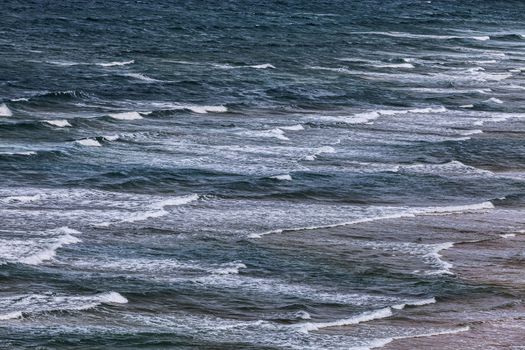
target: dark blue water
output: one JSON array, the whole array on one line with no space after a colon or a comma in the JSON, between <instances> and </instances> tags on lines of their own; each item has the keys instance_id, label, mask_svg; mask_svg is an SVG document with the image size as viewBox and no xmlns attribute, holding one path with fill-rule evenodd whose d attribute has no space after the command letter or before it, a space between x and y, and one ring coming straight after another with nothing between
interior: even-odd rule
<instances>
[{"instance_id":1,"label":"dark blue water","mask_svg":"<svg viewBox=\"0 0 525 350\"><path fill-rule=\"evenodd\" d=\"M2 1L0 9L0 349L190 349L370 349L396 340L475 332L481 323L516 315L501 305L519 305L525 296L519 275L510 283L486 279L488 275L515 276L497 264L516 267L523 261L525 166L525 78L525 3L518 1L330 1L150 2L140 1ZM501 241L511 242L503 258L456 253L465 245L490 241L490 254Z\"/></svg>"}]
</instances>

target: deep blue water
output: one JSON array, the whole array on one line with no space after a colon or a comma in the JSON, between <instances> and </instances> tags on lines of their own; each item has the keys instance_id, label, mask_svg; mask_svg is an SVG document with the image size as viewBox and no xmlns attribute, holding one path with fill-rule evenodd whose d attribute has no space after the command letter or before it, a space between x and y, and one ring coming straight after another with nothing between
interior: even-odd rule
<instances>
[{"instance_id":1,"label":"deep blue water","mask_svg":"<svg viewBox=\"0 0 525 350\"><path fill-rule=\"evenodd\" d=\"M496 295L508 303L524 299L523 291L470 279L440 254L455 245L523 230L525 163L525 78L525 3L518 1L154 1L3 1L0 7L0 347L7 349L187 349L367 349L384 345L389 339L465 331L478 323L461 318ZM446 320L432 314L435 306L479 300Z\"/></svg>"}]
</instances>

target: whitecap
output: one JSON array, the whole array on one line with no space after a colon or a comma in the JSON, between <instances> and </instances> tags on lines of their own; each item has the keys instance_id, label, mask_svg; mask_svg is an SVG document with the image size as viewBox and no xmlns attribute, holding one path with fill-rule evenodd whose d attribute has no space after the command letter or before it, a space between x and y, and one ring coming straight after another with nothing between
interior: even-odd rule
<instances>
[{"instance_id":1,"label":"whitecap","mask_svg":"<svg viewBox=\"0 0 525 350\"><path fill-rule=\"evenodd\" d=\"M155 79L147 76L143 74L139 73L127 73L123 75L143 81L148 82L163 82L165 81Z\"/></svg>"},{"instance_id":2,"label":"whitecap","mask_svg":"<svg viewBox=\"0 0 525 350\"><path fill-rule=\"evenodd\" d=\"M63 127L71 127L72 125L66 120L60 120L56 119L58 120L44 120L44 122L48 124L53 126L62 128Z\"/></svg>"},{"instance_id":3,"label":"whitecap","mask_svg":"<svg viewBox=\"0 0 525 350\"><path fill-rule=\"evenodd\" d=\"M37 194L33 195L21 195L11 196L0 198L0 202L7 203L16 203L20 204L33 202L42 199L42 195L40 194Z\"/></svg>"},{"instance_id":4,"label":"whitecap","mask_svg":"<svg viewBox=\"0 0 525 350\"><path fill-rule=\"evenodd\" d=\"M222 69L240 69L245 68L264 69L275 69L276 67L271 64L267 63L263 64L253 65L245 65L235 66L228 64L212 64L214 67Z\"/></svg>"},{"instance_id":5,"label":"whitecap","mask_svg":"<svg viewBox=\"0 0 525 350\"><path fill-rule=\"evenodd\" d=\"M102 136L104 140L109 141L115 141L119 139L119 135L105 135L103 136Z\"/></svg>"},{"instance_id":6,"label":"whitecap","mask_svg":"<svg viewBox=\"0 0 525 350\"><path fill-rule=\"evenodd\" d=\"M403 173L417 173L447 175L451 175L455 177L464 175L469 176L491 176L494 174L490 171L489 171L471 166L469 166L457 160L454 160L446 163L432 164L429 163L425 164L401 165L398 166L398 172Z\"/></svg>"},{"instance_id":7,"label":"whitecap","mask_svg":"<svg viewBox=\"0 0 525 350\"><path fill-rule=\"evenodd\" d=\"M286 126L279 127L280 129L290 131L299 131L304 130L304 129L303 125L299 124L296 125Z\"/></svg>"},{"instance_id":8,"label":"whitecap","mask_svg":"<svg viewBox=\"0 0 525 350\"><path fill-rule=\"evenodd\" d=\"M1 155L20 155L27 156L36 155L36 152L34 151L24 151L20 152L0 152Z\"/></svg>"},{"instance_id":9,"label":"whitecap","mask_svg":"<svg viewBox=\"0 0 525 350\"><path fill-rule=\"evenodd\" d=\"M83 65L86 63L71 61L60 61L52 60L50 61L46 61L46 63L61 66L70 66Z\"/></svg>"},{"instance_id":10,"label":"whitecap","mask_svg":"<svg viewBox=\"0 0 525 350\"><path fill-rule=\"evenodd\" d=\"M275 69L276 67L271 64L267 63L266 64L252 65L247 67L258 69L269 69L267 68Z\"/></svg>"},{"instance_id":11,"label":"whitecap","mask_svg":"<svg viewBox=\"0 0 525 350\"><path fill-rule=\"evenodd\" d=\"M210 112L219 113L223 113L228 111L228 107L221 105L203 105L185 104L166 102L158 102L151 104L155 107L161 108L169 110L188 110L198 114L204 114Z\"/></svg>"},{"instance_id":12,"label":"whitecap","mask_svg":"<svg viewBox=\"0 0 525 350\"><path fill-rule=\"evenodd\" d=\"M132 64L136 61L132 60L128 60L130 61L118 61L103 63L97 63L95 64L101 66L105 67L122 66Z\"/></svg>"},{"instance_id":13,"label":"whitecap","mask_svg":"<svg viewBox=\"0 0 525 350\"><path fill-rule=\"evenodd\" d=\"M303 333L307 333L312 331L316 331L324 328L345 326L358 324L364 322L366 322L377 319L385 318L389 317L393 315L392 311L390 307L385 308L376 310L362 313L362 314L349 318L328 322L314 322L302 323L295 326L296 330Z\"/></svg>"},{"instance_id":14,"label":"whitecap","mask_svg":"<svg viewBox=\"0 0 525 350\"><path fill-rule=\"evenodd\" d=\"M401 304L393 305L392 308L397 310L401 310L405 308L407 306L422 306L436 303L436 300L433 296L432 298L417 300L413 300L405 302Z\"/></svg>"},{"instance_id":15,"label":"whitecap","mask_svg":"<svg viewBox=\"0 0 525 350\"><path fill-rule=\"evenodd\" d=\"M411 69L416 67L413 64L409 63L399 63L397 64L393 63L391 64L375 64L371 65L374 67L381 68L396 68Z\"/></svg>"},{"instance_id":16,"label":"whitecap","mask_svg":"<svg viewBox=\"0 0 525 350\"><path fill-rule=\"evenodd\" d=\"M510 234L500 234L500 237L505 239L510 238L512 238L516 236L516 234L512 233L508 233Z\"/></svg>"},{"instance_id":17,"label":"whitecap","mask_svg":"<svg viewBox=\"0 0 525 350\"><path fill-rule=\"evenodd\" d=\"M0 104L0 117L9 117L13 115L11 110L9 108L5 103L1 103L3 104Z\"/></svg>"},{"instance_id":18,"label":"whitecap","mask_svg":"<svg viewBox=\"0 0 525 350\"><path fill-rule=\"evenodd\" d=\"M324 153L334 153L336 152L334 148L330 146L323 146L314 150L314 153L310 155L305 156L304 159L305 160L312 161L316 159L317 157L318 156Z\"/></svg>"},{"instance_id":19,"label":"whitecap","mask_svg":"<svg viewBox=\"0 0 525 350\"><path fill-rule=\"evenodd\" d=\"M377 35L395 37L403 38L424 39L436 39L440 40L461 39L469 39L481 41L485 41L490 40L490 37L485 35L481 36L472 36L450 35L443 35L421 34L416 34L404 32L394 32L392 31L388 32L371 31L367 32L355 32L351 34L362 34Z\"/></svg>"},{"instance_id":20,"label":"whitecap","mask_svg":"<svg viewBox=\"0 0 525 350\"><path fill-rule=\"evenodd\" d=\"M454 242L444 242L446 243L437 244L433 245L433 250L424 256L424 258L430 260L431 263L439 267L438 270L432 271L427 271L426 274L431 275L453 274L450 269L454 266L450 263L441 259L442 256L439 253L440 251L448 249L454 246Z\"/></svg>"},{"instance_id":21,"label":"whitecap","mask_svg":"<svg viewBox=\"0 0 525 350\"><path fill-rule=\"evenodd\" d=\"M407 114L420 114L443 113L448 111L448 109L442 106L437 107L427 107L407 109L397 109L389 110L385 109L362 112L347 116L317 116L312 118L316 120L338 122L350 124L360 124L369 123L374 120L382 116L391 116Z\"/></svg>"},{"instance_id":22,"label":"whitecap","mask_svg":"<svg viewBox=\"0 0 525 350\"><path fill-rule=\"evenodd\" d=\"M265 130L251 130L243 131L236 133L239 135L244 135L249 137L262 138L276 138L280 140L289 140L289 138L285 136L284 131L278 128L273 128L275 129Z\"/></svg>"},{"instance_id":23,"label":"whitecap","mask_svg":"<svg viewBox=\"0 0 525 350\"><path fill-rule=\"evenodd\" d=\"M221 105L217 106L209 106L203 105L205 106L191 105L187 105L185 106L181 106L185 109L191 110L192 112L200 114L204 114L209 112L222 113L223 113L228 111L227 107Z\"/></svg>"},{"instance_id":24,"label":"whitecap","mask_svg":"<svg viewBox=\"0 0 525 350\"><path fill-rule=\"evenodd\" d=\"M483 133L483 131L479 129L473 129L475 130L470 130L460 131L460 135L465 136L473 135L475 134L479 134Z\"/></svg>"},{"instance_id":25,"label":"whitecap","mask_svg":"<svg viewBox=\"0 0 525 350\"><path fill-rule=\"evenodd\" d=\"M0 239L0 262L9 263L19 263L31 265L38 265L46 261L54 258L58 249L64 246L81 242L77 235L81 233L66 226L55 229L39 232L29 232L20 237L15 235L8 240Z\"/></svg>"},{"instance_id":26,"label":"whitecap","mask_svg":"<svg viewBox=\"0 0 525 350\"><path fill-rule=\"evenodd\" d=\"M488 99L483 102L490 103L502 104L505 103L501 100L497 98L493 97L492 97Z\"/></svg>"},{"instance_id":27,"label":"whitecap","mask_svg":"<svg viewBox=\"0 0 525 350\"><path fill-rule=\"evenodd\" d=\"M420 215L446 215L478 212L493 209L494 205L489 201L480 203L463 205L435 207L411 208L401 208L397 211L392 212L394 208L386 208L390 209L384 213L380 213L376 215L354 219L354 220L308 226L296 227L291 227L271 230L263 232L249 234L247 238L260 238L265 235L270 234L278 234L291 231L300 231L321 229L352 225L369 222L391 219L411 218Z\"/></svg>"},{"instance_id":28,"label":"whitecap","mask_svg":"<svg viewBox=\"0 0 525 350\"><path fill-rule=\"evenodd\" d=\"M94 308L102 304L124 304L128 302L127 298L116 292L109 292L99 294L84 296L80 295L76 295L29 294L15 295L0 297L0 319L3 320L19 318L25 315L29 315L55 311L80 311Z\"/></svg>"},{"instance_id":29,"label":"whitecap","mask_svg":"<svg viewBox=\"0 0 525 350\"><path fill-rule=\"evenodd\" d=\"M388 344L396 340L429 337L443 335L451 334L455 334L468 331L470 330L470 326L460 327L461 328L451 329L437 330L430 332L412 335L395 336L388 338L381 338L375 339L369 342L366 346L357 348L350 348L350 350L369 350L383 347Z\"/></svg>"},{"instance_id":30,"label":"whitecap","mask_svg":"<svg viewBox=\"0 0 525 350\"><path fill-rule=\"evenodd\" d=\"M132 112L128 112L116 113L108 114L111 118L119 120L134 120L141 119L143 118L140 113L133 111Z\"/></svg>"},{"instance_id":31,"label":"whitecap","mask_svg":"<svg viewBox=\"0 0 525 350\"><path fill-rule=\"evenodd\" d=\"M75 142L83 146L94 147L98 147L102 146L97 140L89 138L85 139L77 140Z\"/></svg>"},{"instance_id":32,"label":"whitecap","mask_svg":"<svg viewBox=\"0 0 525 350\"><path fill-rule=\"evenodd\" d=\"M177 206L186 204L190 203L199 199L199 195L195 194L190 195L180 196L166 199L150 204L145 211L130 213L124 218L118 221L108 222L103 222L95 224L96 227L107 227L113 224L124 223L131 223L139 221L143 221L147 220L151 218L156 218L164 216L169 214L165 207L173 206Z\"/></svg>"},{"instance_id":33,"label":"whitecap","mask_svg":"<svg viewBox=\"0 0 525 350\"><path fill-rule=\"evenodd\" d=\"M282 181L291 181L292 179L291 175L287 174L282 174L284 175L279 175L271 176L270 178Z\"/></svg>"}]
</instances>

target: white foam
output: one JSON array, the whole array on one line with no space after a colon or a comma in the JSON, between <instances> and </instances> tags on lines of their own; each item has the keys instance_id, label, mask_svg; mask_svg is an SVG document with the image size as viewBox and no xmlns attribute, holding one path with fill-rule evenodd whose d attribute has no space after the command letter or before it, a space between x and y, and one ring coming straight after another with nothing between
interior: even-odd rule
<instances>
[{"instance_id":1,"label":"white foam","mask_svg":"<svg viewBox=\"0 0 525 350\"><path fill-rule=\"evenodd\" d=\"M501 100L497 98L493 97L490 98L484 101L484 102L491 103L501 104L505 103Z\"/></svg>"},{"instance_id":2,"label":"white foam","mask_svg":"<svg viewBox=\"0 0 525 350\"><path fill-rule=\"evenodd\" d=\"M0 117L8 117L12 116L12 112L9 108L5 103L1 103L3 104L0 104Z\"/></svg>"},{"instance_id":3,"label":"white foam","mask_svg":"<svg viewBox=\"0 0 525 350\"><path fill-rule=\"evenodd\" d=\"M418 114L441 113L449 111L445 107L442 106L438 107L434 107L414 108L410 109L388 110L384 109L364 112L358 113L348 116L318 116L314 118L317 119L336 122L340 122L350 124L361 124L368 123L382 116L391 116L409 114Z\"/></svg>"},{"instance_id":4,"label":"white foam","mask_svg":"<svg viewBox=\"0 0 525 350\"><path fill-rule=\"evenodd\" d=\"M416 67L413 64L409 63L401 63L397 64L391 63L393 64L376 64L372 65L373 67L382 68L398 68L411 69Z\"/></svg>"},{"instance_id":5,"label":"white foam","mask_svg":"<svg viewBox=\"0 0 525 350\"><path fill-rule=\"evenodd\" d=\"M0 262L19 263L31 265L38 265L45 261L50 260L54 258L58 249L66 245L74 244L82 241L74 235L80 234L80 232L66 227L59 228L42 232L31 232L24 236L19 238L16 236L8 240L0 239Z\"/></svg>"},{"instance_id":6,"label":"white foam","mask_svg":"<svg viewBox=\"0 0 525 350\"><path fill-rule=\"evenodd\" d=\"M438 207L434 207L419 209L415 209L415 213L418 215L436 215L445 214L466 213L477 212L486 210L490 209L494 209L493 203L489 201L485 202L467 205L448 206Z\"/></svg>"},{"instance_id":7,"label":"white foam","mask_svg":"<svg viewBox=\"0 0 525 350\"><path fill-rule=\"evenodd\" d=\"M494 205L489 201L487 202L465 205L450 206L436 207L410 208L400 208L398 212L381 214L368 217L364 217L349 221L343 221L329 224L315 225L299 227L292 227L280 229L276 229L263 232L249 234L247 238L260 238L265 235L270 234L278 234L290 231L297 231L312 230L352 225L382 220L393 219L409 218L421 215L449 215L463 213L469 213L483 211L494 208Z\"/></svg>"},{"instance_id":8,"label":"white foam","mask_svg":"<svg viewBox=\"0 0 525 350\"><path fill-rule=\"evenodd\" d=\"M304 130L304 128L302 124L298 124L296 125L288 126L284 126L280 127L280 129L290 131L299 131Z\"/></svg>"},{"instance_id":9,"label":"white foam","mask_svg":"<svg viewBox=\"0 0 525 350\"><path fill-rule=\"evenodd\" d=\"M198 200L199 196L196 194L192 194L183 196L171 198L163 200L150 204L145 211L139 212L129 213L126 217L119 221L115 222L101 222L96 224L95 226L100 227L107 227L110 225L120 223L131 223L139 221L143 221L147 220L151 218L156 218L164 216L170 213L164 208L171 206L177 206L187 204L194 201Z\"/></svg>"},{"instance_id":10,"label":"white foam","mask_svg":"<svg viewBox=\"0 0 525 350\"><path fill-rule=\"evenodd\" d=\"M449 35L442 35L420 34L416 34L404 32L394 32L392 31L388 32L371 31L367 32L356 32L352 34L365 34L386 36L404 38L427 39L449 40L450 39L469 39L481 41L485 41L490 40L490 37L485 35L481 36L471 36Z\"/></svg>"},{"instance_id":11,"label":"white foam","mask_svg":"<svg viewBox=\"0 0 525 350\"><path fill-rule=\"evenodd\" d=\"M115 141L119 139L119 135L105 135L103 136L102 136L104 140L108 141L112 142L110 141Z\"/></svg>"},{"instance_id":12,"label":"white foam","mask_svg":"<svg viewBox=\"0 0 525 350\"><path fill-rule=\"evenodd\" d=\"M97 140L88 138L86 139L76 140L75 142L83 146L94 147L100 147L102 146Z\"/></svg>"},{"instance_id":13,"label":"white foam","mask_svg":"<svg viewBox=\"0 0 525 350\"><path fill-rule=\"evenodd\" d=\"M20 204L33 202L42 199L42 195L38 194L34 194L36 195L24 195L10 196L2 198L0 198L0 202L7 203L13 203Z\"/></svg>"},{"instance_id":14,"label":"white foam","mask_svg":"<svg viewBox=\"0 0 525 350\"><path fill-rule=\"evenodd\" d=\"M241 69L245 68L264 69L275 69L276 67L271 64L267 63L263 64L253 65L245 65L235 66L228 64L212 64L214 67L222 69Z\"/></svg>"},{"instance_id":15,"label":"white foam","mask_svg":"<svg viewBox=\"0 0 525 350\"><path fill-rule=\"evenodd\" d=\"M128 112L116 113L108 114L111 118L119 120L133 120L142 119L143 117L138 112L132 111L133 112Z\"/></svg>"},{"instance_id":16,"label":"white foam","mask_svg":"<svg viewBox=\"0 0 525 350\"><path fill-rule=\"evenodd\" d=\"M46 61L46 63L47 63L60 66L70 66L82 65L86 64L81 62L67 61L55 61L51 60L53 61Z\"/></svg>"},{"instance_id":17,"label":"white foam","mask_svg":"<svg viewBox=\"0 0 525 350\"><path fill-rule=\"evenodd\" d=\"M25 151L21 152L0 152L1 155L23 155L25 156L36 155L36 152L34 151Z\"/></svg>"},{"instance_id":18,"label":"white foam","mask_svg":"<svg viewBox=\"0 0 525 350\"><path fill-rule=\"evenodd\" d=\"M389 337L391 338L376 339L372 341L367 345L363 347L354 348L350 348L350 350L369 350L383 347L388 344L396 340L416 338L429 337L442 335L453 334L469 331L470 327L467 326L454 329L437 330L437 331L419 334L413 335L401 336Z\"/></svg>"},{"instance_id":19,"label":"white foam","mask_svg":"<svg viewBox=\"0 0 525 350\"><path fill-rule=\"evenodd\" d=\"M285 135L284 131L278 128L273 128L275 129L265 130L250 130L244 131L237 133L240 135L245 135L249 137L275 138L279 139L280 140L289 140L289 138L285 136Z\"/></svg>"},{"instance_id":20,"label":"white foam","mask_svg":"<svg viewBox=\"0 0 525 350\"><path fill-rule=\"evenodd\" d=\"M102 66L105 67L122 66L132 64L136 61L132 60L128 60L130 61L118 61L103 63L97 63L96 65Z\"/></svg>"},{"instance_id":21,"label":"white foam","mask_svg":"<svg viewBox=\"0 0 525 350\"><path fill-rule=\"evenodd\" d=\"M71 127L72 125L66 120L44 120L44 122L50 125L57 127Z\"/></svg>"},{"instance_id":22,"label":"white foam","mask_svg":"<svg viewBox=\"0 0 525 350\"><path fill-rule=\"evenodd\" d=\"M271 178L283 181L291 181L292 179L291 175L287 174L282 174L284 175L279 175L271 176Z\"/></svg>"},{"instance_id":23,"label":"white foam","mask_svg":"<svg viewBox=\"0 0 525 350\"><path fill-rule=\"evenodd\" d=\"M504 239L516 237L516 234L512 233L508 233L510 234L500 234L500 237L504 238Z\"/></svg>"},{"instance_id":24,"label":"white foam","mask_svg":"<svg viewBox=\"0 0 525 350\"><path fill-rule=\"evenodd\" d=\"M190 203L199 199L199 196L196 194L191 194L189 195L181 196L167 199L152 204L151 207L155 209L164 209L164 207L169 206L175 206L182 205Z\"/></svg>"},{"instance_id":25,"label":"white foam","mask_svg":"<svg viewBox=\"0 0 525 350\"><path fill-rule=\"evenodd\" d=\"M13 102L25 102L29 101L29 98L14 98L10 100Z\"/></svg>"},{"instance_id":26,"label":"white foam","mask_svg":"<svg viewBox=\"0 0 525 350\"><path fill-rule=\"evenodd\" d=\"M143 81L148 82L163 82L163 81L152 78L140 73L127 73L123 75Z\"/></svg>"},{"instance_id":27,"label":"white foam","mask_svg":"<svg viewBox=\"0 0 525 350\"><path fill-rule=\"evenodd\" d=\"M152 104L153 106L159 108L170 110L188 110L200 114L204 114L209 112L218 113L223 113L228 111L228 107L221 105L205 105L185 104L166 102L157 102Z\"/></svg>"},{"instance_id":28,"label":"white foam","mask_svg":"<svg viewBox=\"0 0 525 350\"><path fill-rule=\"evenodd\" d=\"M475 106L472 104L467 104L465 105L461 105L458 107L463 108L472 108Z\"/></svg>"},{"instance_id":29,"label":"white foam","mask_svg":"<svg viewBox=\"0 0 525 350\"><path fill-rule=\"evenodd\" d=\"M308 312L304 311L300 310L302 311L298 311L295 315L296 318L300 319L307 320L311 319L311 315Z\"/></svg>"},{"instance_id":30,"label":"white foam","mask_svg":"<svg viewBox=\"0 0 525 350\"><path fill-rule=\"evenodd\" d=\"M453 266L452 264L441 259L442 256L438 253L442 250L448 249L454 246L454 242L444 242L446 243L436 244L435 243L433 251L423 256L430 261L433 265L438 266L438 270L425 272L429 275L438 275L447 274L452 275L451 269Z\"/></svg>"},{"instance_id":31,"label":"white foam","mask_svg":"<svg viewBox=\"0 0 525 350\"><path fill-rule=\"evenodd\" d=\"M276 67L271 64L267 63L266 64L252 65L246 67L248 67L258 69L266 69L270 68L271 69L275 69Z\"/></svg>"},{"instance_id":32,"label":"white foam","mask_svg":"<svg viewBox=\"0 0 525 350\"><path fill-rule=\"evenodd\" d=\"M484 132L483 131L479 129L474 129L472 130L468 130L462 131L461 130L460 135L467 136L476 134L480 134Z\"/></svg>"},{"instance_id":33,"label":"white foam","mask_svg":"<svg viewBox=\"0 0 525 350\"><path fill-rule=\"evenodd\" d=\"M148 278L161 279L165 277L169 279L173 278L174 274L181 272L191 272L192 276L197 272L203 272L214 275L234 275L239 274L239 270L247 267L244 263L237 261L218 264L209 264L193 260L185 261L178 260L171 257L165 259L136 257L130 258L107 256L102 257L87 257L68 259L59 259L59 263L83 270L130 275L131 274L137 274Z\"/></svg>"},{"instance_id":34,"label":"white foam","mask_svg":"<svg viewBox=\"0 0 525 350\"><path fill-rule=\"evenodd\" d=\"M20 318L26 315L57 311L78 311L90 309L98 306L102 304L124 304L128 302L127 298L116 292L107 292L107 293L85 296L60 295L42 294L26 294L9 296L0 298L0 320L4 320Z\"/></svg>"},{"instance_id":35,"label":"white foam","mask_svg":"<svg viewBox=\"0 0 525 350\"><path fill-rule=\"evenodd\" d=\"M187 105L182 108L190 110L195 113L202 114L209 113L207 112L223 113L228 111L227 107L221 105L217 106L209 106L203 105L205 106L191 105Z\"/></svg>"},{"instance_id":36,"label":"white foam","mask_svg":"<svg viewBox=\"0 0 525 350\"><path fill-rule=\"evenodd\" d=\"M403 165L398 165L398 172L419 173L441 174L448 175L459 176L463 175L472 176L493 176L493 172L466 165L459 161L454 160L446 163L436 164L425 164Z\"/></svg>"},{"instance_id":37,"label":"white foam","mask_svg":"<svg viewBox=\"0 0 525 350\"><path fill-rule=\"evenodd\" d=\"M11 312L0 314L0 320L6 320L20 318L23 316L22 312L18 311L14 311L12 312Z\"/></svg>"},{"instance_id":38,"label":"white foam","mask_svg":"<svg viewBox=\"0 0 525 350\"><path fill-rule=\"evenodd\" d=\"M390 307L387 307L382 309L377 310L363 313L354 317L335 321L314 323L314 322L303 323L296 326L297 331L301 332L306 333L319 330L324 328L345 326L349 325L353 325L377 319L385 318L389 317L393 315L392 311Z\"/></svg>"},{"instance_id":39,"label":"white foam","mask_svg":"<svg viewBox=\"0 0 525 350\"><path fill-rule=\"evenodd\" d=\"M418 300L414 300L406 302L401 304L393 305L392 308L397 310L401 310L405 308L407 306L422 306L436 303L436 299L433 297L431 298Z\"/></svg>"}]
</instances>

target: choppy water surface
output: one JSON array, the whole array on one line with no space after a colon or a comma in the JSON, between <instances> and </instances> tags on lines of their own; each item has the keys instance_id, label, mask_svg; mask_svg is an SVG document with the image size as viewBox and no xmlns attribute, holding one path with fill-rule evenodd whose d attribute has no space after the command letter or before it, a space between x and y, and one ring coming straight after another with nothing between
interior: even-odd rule
<instances>
[{"instance_id":1,"label":"choppy water surface","mask_svg":"<svg viewBox=\"0 0 525 350\"><path fill-rule=\"evenodd\" d=\"M517 345L524 331L524 255L525 105L525 3L519 2L389 1L275 2L149 2L6 1L0 9L0 349L198 348L203 349L367 349L401 344L418 349L416 341L444 339L441 348L454 344L485 349ZM478 334L500 333L487 344Z\"/></svg>"}]
</instances>

